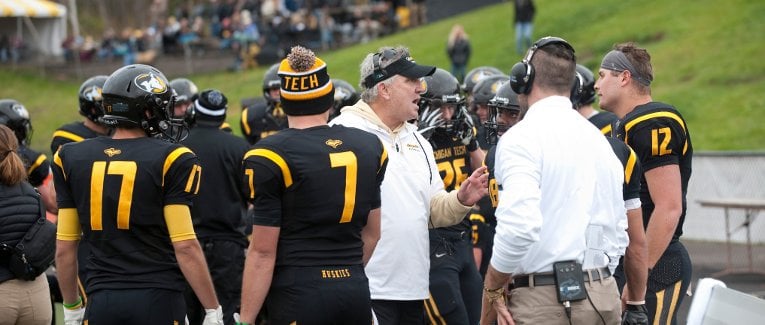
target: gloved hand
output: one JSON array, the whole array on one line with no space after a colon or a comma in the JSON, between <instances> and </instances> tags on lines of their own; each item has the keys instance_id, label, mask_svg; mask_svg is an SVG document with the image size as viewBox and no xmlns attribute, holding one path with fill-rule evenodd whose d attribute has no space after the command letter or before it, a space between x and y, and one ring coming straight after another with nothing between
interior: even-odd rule
<instances>
[{"instance_id":1,"label":"gloved hand","mask_svg":"<svg viewBox=\"0 0 765 325\"><path fill-rule=\"evenodd\" d=\"M223 319L222 307L220 305L215 309L205 309L205 317L202 324L205 325L222 325L224 324Z\"/></svg>"},{"instance_id":2,"label":"gloved hand","mask_svg":"<svg viewBox=\"0 0 765 325\"><path fill-rule=\"evenodd\" d=\"M622 319L622 325L648 325L648 319L647 310L644 304L638 305L634 305L628 304L623 314Z\"/></svg>"},{"instance_id":3,"label":"gloved hand","mask_svg":"<svg viewBox=\"0 0 765 325\"><path fill-rule=\"evenodd\" d=\"M454 130L457 136L461 141L464 145L468 145L475 139L476 135L476 131L475 124L472 118L464 106L460 106L462 107L458 107L458 111L453 118Z\"/></svg>"},{"instance_id":4,"label":"gloved hand","mask_svg":"<svg viewBox=\"0 0 765 325\"><path fill-rule=\"evenodd\" d=\"M233 316L233 320L234 318L235 325L249 325L249 323L247 323L241 322L240 314L238 313L234 313Z\"/></svg>"},{"instance_id":5,"label":"gloved hand","mask_svg":"<svg viewBox=\"0 0 765 325\"><path fill-rule=\"evenodd\" d=\"M80 325L83 323L85 312L85 306L80 306L80 307L73 309L64 308L64 325Z\"/></svg>"},{"instance_id":6,"label":"gloved hand","mask_svg":"<svg viewBox=\"0 0 765 325\"><path fill-rule=\"evenodd\" d=\"M438 109L431 109L430 107L426 107L419 116L418 123L418 131L425 138L429 140L436 128L445 126L445 121L443 120L441 111Z\"/></svg>"}]
</instances>

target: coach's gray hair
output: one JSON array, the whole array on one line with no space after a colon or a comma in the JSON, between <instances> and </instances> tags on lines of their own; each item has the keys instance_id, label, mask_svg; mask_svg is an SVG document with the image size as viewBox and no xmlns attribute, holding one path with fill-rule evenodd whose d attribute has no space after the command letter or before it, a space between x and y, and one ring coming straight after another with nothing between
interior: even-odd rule
<instances>
[{"instance_id":1,"label":"coach's gray hair","mask_svg":"<svg viewBox=\"0 0 765 325\"><path fill-rule=\"evenodd\" d=\"M397 52L402 51L410 51L405 47L400 45L395 47L380 47L377 52L367 54L366 56L360 65L360 77L359 86L361 90L360 98L366 103L373 102L378 97L378 89L376 84L370 88L366 88L365 82L366 78L374 73L374 64L373 59L376 53L381 53L385 50L393 49ZM378 83L383 83L387 86L391 85L395 79L401 76L395 75Z\"/></svg>"}]
</instances>

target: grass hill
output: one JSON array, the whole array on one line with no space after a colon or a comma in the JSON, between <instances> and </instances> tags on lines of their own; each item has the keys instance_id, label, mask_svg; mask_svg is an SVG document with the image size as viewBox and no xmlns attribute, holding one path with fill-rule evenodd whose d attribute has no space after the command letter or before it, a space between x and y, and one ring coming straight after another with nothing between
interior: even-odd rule
<instances>
[{"instance_id":1,"label":"grass hill","mask_svg":"<svg viewBox=\"0 0 765 325\"><path fill-rule=\"evenodd\" d=\"M765 2L757 0L634 1L581 0L577 1L537 0L534 38L551 35L563 37L575 47L579 62L594 70L613 44L628 41L636 41L651 52L655 78L652 86L654 99L673 104L682 112L688 123L696 150L765 150L765 59ZM357 84L359 64L366 53L372 52L382 45L407 45L418 62L449 68L445 50L446 37L453 23L462 24L470 36L474 53L469 68L484 65L495 66L506 72L522 57L515 53L512 4L503 2L369 43L320 54L329 65L330 75ZM76 94L80 81L54 81L31 73L13 72L3 68L0 72L0 98L17 98L31 110L35 132L32 147L47 153L51 134L60 125L78 119ZM261 95L261 77L267 67L243 72L225 72L191 76L200 88L214 87L224 91L232 104L228 120L238 132L238 103L241 98Z\"/></svg>"}]
</instances>

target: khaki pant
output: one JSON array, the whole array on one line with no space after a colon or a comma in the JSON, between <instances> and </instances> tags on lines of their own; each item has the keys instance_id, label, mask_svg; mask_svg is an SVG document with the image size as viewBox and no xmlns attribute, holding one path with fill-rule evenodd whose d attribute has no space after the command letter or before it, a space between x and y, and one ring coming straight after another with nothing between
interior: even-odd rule
<instances>
[{"instance_id":1,"label":"khaki pant","mask_svg":"<svg viewBox=\"0 0 765 325\"><path fill-rule=\"evenodd\" d=\"M509 298L508 306L516 325L529 324L553 324L568 325L569 321L566 315L563 305L557 301L555 285L517 288L511 291ZM586 282L585 286L589 296L598 311L597 313L587 299L574 302L571 302L571 310L572 324L602 324L600 317L602 316L607 325L620 324L621 304L617 287L613 276L592 282Z\"/></svg>"},{"instance_id":2,"label":"khaki pant","mask_svg":"<svg viewBox=\"0 0 765 325\"><path fill-rule=\"evenodd\" d=\"M51 323L52 315L51 301L48 282L44 273L32 281L24 281L16 279L10 280L0 283L0 325L13 324L17 324L46 325Z\"/></svg>"}]
</instances>

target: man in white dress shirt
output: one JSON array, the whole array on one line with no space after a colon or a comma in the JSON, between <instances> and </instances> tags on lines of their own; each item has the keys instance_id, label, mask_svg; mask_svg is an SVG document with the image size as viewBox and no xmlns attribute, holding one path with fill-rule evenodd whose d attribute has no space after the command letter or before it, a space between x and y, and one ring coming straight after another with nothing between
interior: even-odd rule
<instances>
[{"instance_id":1,"label":"man in white dress shirt","mask_svg":"<svg viewBox=\"0 0 765 325\"><path fill-rule=\"evenodd\" d=\"M546 36L535 43L522 62L516 64L511 71L511 87L518 93L523 119L502 136L497 147L495 176L500 187L494 250L484 284L483 306L481 324L488 324L496 318L498 324L601 324L618 324L621 312L619 294L612 273L627 245L627 222L622 194L623 172L621 164L604 137L585 119L575 111L569 98L576 63L573 49L564 39ZM563 261L575 261L574 267L583 270L583 287L571 284L567 288L575 291L584 289L582 300L559 301L553 273L553 263ZM511 295L504 293L512 278Z\"/></svg>"}]
</instances>

